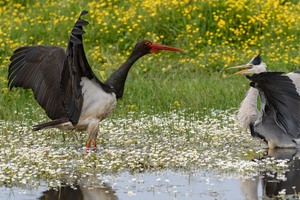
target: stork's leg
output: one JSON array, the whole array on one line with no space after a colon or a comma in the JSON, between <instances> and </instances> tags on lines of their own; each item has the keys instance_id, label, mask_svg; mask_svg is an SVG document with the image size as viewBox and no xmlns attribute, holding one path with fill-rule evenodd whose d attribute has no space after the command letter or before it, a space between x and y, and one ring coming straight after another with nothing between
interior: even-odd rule
<instances>
[{"instance_id":1,"label":"stork's leg","mask_svg":"<svg viewBox=\"0 0 300 200\"><path fill-rule=\"evenodd\" d=\"M96 144L97 137L99 130L99 121L94 121L96 122L93 122L88 125L87 132L89 136L88 135L88 139L86 147L86 152L87 154L90 150L91 145L93 142L94 151L96 148L97 142Z\"/></svg>"}]
</instances>

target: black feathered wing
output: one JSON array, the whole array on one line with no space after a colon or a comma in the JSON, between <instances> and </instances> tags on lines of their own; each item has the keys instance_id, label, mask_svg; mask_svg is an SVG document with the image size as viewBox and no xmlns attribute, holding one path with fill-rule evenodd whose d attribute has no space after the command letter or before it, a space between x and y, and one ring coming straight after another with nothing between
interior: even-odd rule
<instances>
[{"instance_id":1,"label":"black feathered wing","mask_svg":"<svg viewBox=\"0 0 300 200\"><path fill-rule=\"evenodd\" d=\"M32 89L35 98L51 119L58 123L65 122L69 119L73 125L77 124L80 116L83 102L83 98L81 88L81 78L84 76L90 79L101 86L106 92L110 89L97 79L95 75L92 71L87 61L82 43L82 36L84 32L81 27L89 24L87 21L81 19L81 16L88 13L84 10L75 24L71 33L70 40L66 52L62 48L54 46L27 46L19 48L15 51L11 58L11 64L9 65L8 84L10 88L15 87L22 87L26 89Z\"/></svg>"},{"instance_id":2,"label":"black feathered wing","mask_svg":"<svg viewBox=\"0 0 300 200\"><path fill-rule=\"evenodd\" d=\"M58 47L52 46L27 46L18 48L10 58L11 62L9 66L8 79L8 83L10 90L13 87L22 87L26 89L32 89L35 98L51 119L57 119L66 117L63 106L63 102L60 91L60 78L63 67L65 57L65 53L64 49Z\"/></svg>"},{"instance_id":3,"label":"black feathered wing","mask_svg":"<svg viewBox=\"0 0 300 200\"><path fill-rule=\"evenodd\" d=\"M88 22L80 18L88 12L84 10L79 17L73 28L71 33L70 38L66 52L66 58L64 62L63 69L61 77L61 91L63 98L63 102L65 111L69 119L75 127L78 122L81 113L83 102L82 88L81 81L82 77L86 77L92 79L102 87L105 88L105 85L97 79L90 66L89 65L85 55L82 39L82 35L85 33L82 27L88 25Z\"/></svg>"},{"instance_id":4,"label":"black feathered wing","mask_svg":"<svg viewBox=\"0 0 300 200\"><path fill-rule=\"evenodd\" d=\"M270 113L277 125L287 134L288 134L294 138L298 138L300 135L300 97L298 93L295 85L292 80L292 79L280 72L262 72L264 73L255 74L251 76L246 77L252 81L251 85L259 90L260 94L266 101L265 112Z\"/></svg>"}]
</instances>

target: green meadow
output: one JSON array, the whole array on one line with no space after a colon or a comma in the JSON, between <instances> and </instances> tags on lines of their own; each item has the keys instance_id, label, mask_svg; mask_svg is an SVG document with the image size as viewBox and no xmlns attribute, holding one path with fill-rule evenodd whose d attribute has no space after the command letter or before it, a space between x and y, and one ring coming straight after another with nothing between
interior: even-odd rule
<instances>
[{"instance_id":1,"label":"green meadow","mask_svg":"<svg viewBox=\"0 0 300 200\"><path fill-rule=\"evenodd\" d=\"M35 184L36 179L50 181L49 185L57 185L67 177L71 177L70 183L76 179L91 176L96 171L100 173L115 172L121 170L137 171L156 170L169 168L190 170L194 166L204 169L209 169L246 174L258 173L260 168L268 163L253 164L250 160L263 152L257 148L264 145L251 138L249 133L241 133L235 122L235 112L249 87L249 81L243 76L227 77L236 71L227 70L228 67L244 64L260 52L270 71L282 71L286 72L300 69L300 56L299 52L300 36L300 5L298 1L222 0L133 0L129 1L107 0L81 2L68 0L54 1L46 0L14 1L0 0L0 120L1 129L0 144L1 153L0 184L15 185ZM123 98L118 103L116 110L109 119L100 124L100 132L98 140L100 154L93 154L84 159L79 149L84 148L87 137L85 133L65 133L55 130L32 132L31 125L49 120L34 98L31 91L19 88L7 89L7 74L10 57L16 48L27 45L54 45L66 48L72 28L82 9L90 12L83 17L90 24L84 28L86 33L83 37L85 52L90 65L99 79L103 81L124 62L138 40L147 39L154 42L179 48L184 52L161 52L145 56L135 63L128 75Z\"/></svg>"},{"instance_id":2,"label":"green meadow","mask_svg":"<svg viewBox=\"0 0 300 200\"><path fill-rule=\"evenodd\" d=\"M148 55L140 59L131 69L126 85L125 94L112 117L127 113L130 111L159 113L163 111L180 110L201 111L212 108L221 109L237 108L248 87L248 82L243 76L226 78L233 71L227 71L226 67L247 63L251 58L260 53L271 70L289 71L298 69L300 58L298 51L299 41L299 31L300 5L295 1L270 1L266 2L256 1L185 1L168 0L152 1L88 1L83 3L68 1L0 1L0 20L2 25L0 29L0 84L1 88L0 107L0 119L16 119L21 120L25 117L17 112L27 112L26 118L31 118L38 121L40 116L43 112L35 102L30 91L15 89L9 93L7 86L7 70L9 63L9 58L17 47L28 45L56 45L65 48L73 25L82 10L88 10L89 14L83 18L91 23L85 28L84 43L86 54L90 64L100 80L105 80L126 59L137 40L148 39L154 42L177 47L182 49L184 53L163 52L153 55Z\"/></svg>"}]
</instances>

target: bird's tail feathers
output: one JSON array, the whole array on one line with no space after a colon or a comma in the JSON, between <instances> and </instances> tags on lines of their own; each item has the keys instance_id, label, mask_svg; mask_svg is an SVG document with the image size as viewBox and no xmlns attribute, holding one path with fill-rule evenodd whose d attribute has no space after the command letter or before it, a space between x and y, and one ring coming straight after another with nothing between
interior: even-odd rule
<instances>
[{"instance_id":1,"label":"bird's tail feathers","mask_svg":"<svg viewBox=\"0 0 300 200\"><path fill-rule=\"evenodd\" d=\"M59 119L56 119L49 122L42 123L37 125L33 126L33 131L36 131L47 128L52 128L63 123L69 122L69 119L67 118L63 118Z\"/></svg>"}]
</instances>

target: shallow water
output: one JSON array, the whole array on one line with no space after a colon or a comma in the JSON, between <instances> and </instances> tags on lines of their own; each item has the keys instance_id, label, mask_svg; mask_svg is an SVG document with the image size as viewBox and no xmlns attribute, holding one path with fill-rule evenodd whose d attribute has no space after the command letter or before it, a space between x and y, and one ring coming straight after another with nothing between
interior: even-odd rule
<instances>
[{"instance_id":1,"label":"shallow water","mask_svg":"<svg viewBox=\"0 0 300 200\"><path fill-rule=\"evenodd\" d=\"M140 173L134 174L126 173L102 176L98 174L94 179L88 181L98 182L102 182L102 187L88 187L77 185L61 187L54 189L47 189L47 184L42 184L36 189L22 189L14 187L12 188L0 187L0 199L23 200L39 199L44 200L48 199L51 200L57 199L90 200L126 199L135 200L142 199L146 200L155 199L227 199L235 200L244 199L259 199L276 196L281 196L287 198L300 198L296 194L300 193L300 166L299 151L292 149L280 149L282 150L269 151L267 156L273 160L283 160L287 161L287 167L284 171L268 170L263 170L256 176L246 179L234 177L236 174L228 173L224 174L216 172L197 171L188 173L184 172L163 171L150 173Z\"/></svg>"},{"instance_id":2,"label":"shallow water","mask_svg":"<svg viewBox=\"0 0 300 200\"><path fill-rule=\"evenodd\" d=\"M212 110L210 114L204 116L196 113L192 115L176 111L169 113L150 115L141 114L138 116L129 114L126 118L110 119L101 122L97 150L86 156L84 148L86 141L86 134L77 132L66 133L55 130L32 132L27 122L10 122L0 121L1 130L0 141L0 199L60 199L118 199L260 199L266 196L281 195L292 195L297 194L300 188L299 180L300 174L298 152L294 149L271 151L264 149L264 143L252 138L249 133L241 132L236 123L234 112Z\"/></svg>"},{"instance_id":3,"label":"shallow water","mask_svg":"<svg viewBox=\"0 0 300 200\"><path fill-rule=\"evenodd\" d=\"M13 199L17 200L30 199L59 199L58 196L62 199L77 199L94 200L99 199L103 200L110 199L146 199L202 199L241 199L243 195L239 187L239 179L230 179L212 176L207 174L189 175L184 175L177 173L171 173L165 172L159 175L155 174L145 174L135 175L123 174L119 177L113 180L110 180L110 187L104 188L93 188L89 189L84 187L76 186L76 189L69 187L60 188L59 191L53 190L48 190L44 187L40 187L38 190L21 190L16 188L8 189L0 189L1 192L0 199Z\"/></svg>"}]
</instances>

